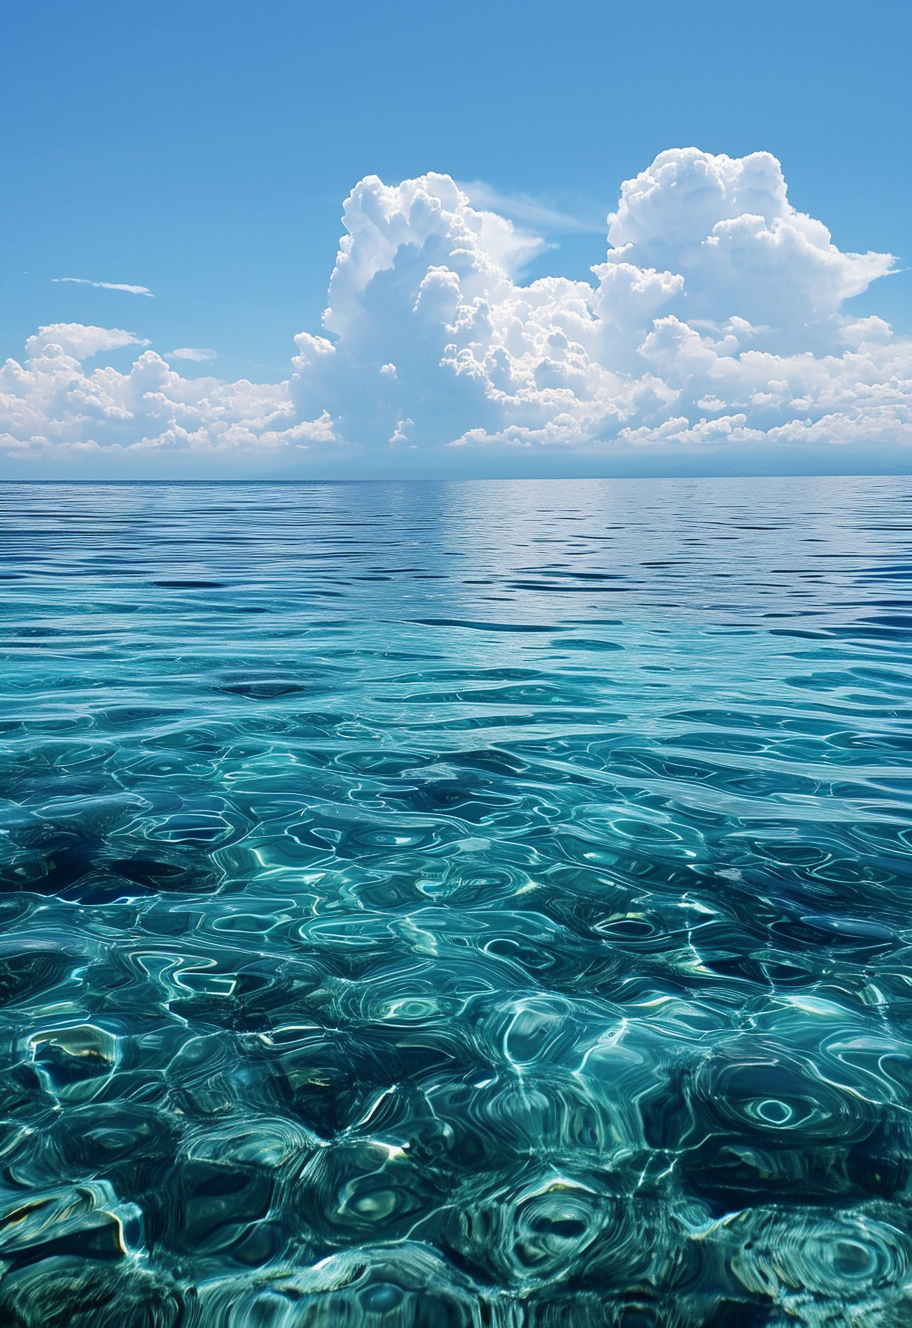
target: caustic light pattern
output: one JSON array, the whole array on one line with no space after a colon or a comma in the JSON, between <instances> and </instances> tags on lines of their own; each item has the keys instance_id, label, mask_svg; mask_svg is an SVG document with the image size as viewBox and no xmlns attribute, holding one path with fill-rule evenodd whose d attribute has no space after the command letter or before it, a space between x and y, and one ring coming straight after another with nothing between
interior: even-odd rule
<instances>
[{"instance_id":1,"label":"caustic light pattern","mask_svg":"<svg viewBox=\"0 0 912 1328\"><path fill-rule=\"evenodd\" d=\"M142 350L128 373L84 363L107 351L148 344L132 332L73 324L47 325L29 340L24 365L10 359L0 373L0 439L11 455L68 455L132 449L135 456L214 450L261 455L349 455L393 449L522 447L590 451L644 447L730 448L771 444L861 444L891 447L912 441L912 345L880 318L852 316L843 305L892 269L890 254L840 252L824 225L790 206L779 162L767 152L736 159L687 148L664 152L642 174L624 184L617 210L608 219L608 252L588 283L550 276L521 285L521 267L543 246L495 212L478 210L448 175L429 174L390 188L373 175L360 181L344 205L344 231L329 287L322 335L299 334L289 377L278 385L181 376L153 349Z\"/></svg>"},{"instance_id":2,"label":"caustic light pattern","mask_svg":"<svg viewBox=\"0 0 912 1328\"><path fill-rule=\"evenodd\" d=\"M912 1317L912 879L908 483L896 480L714 483L21 487L9 530L0 914L0 1319L5 1328L906 1328Z\"/></svg>"}]
</instances>

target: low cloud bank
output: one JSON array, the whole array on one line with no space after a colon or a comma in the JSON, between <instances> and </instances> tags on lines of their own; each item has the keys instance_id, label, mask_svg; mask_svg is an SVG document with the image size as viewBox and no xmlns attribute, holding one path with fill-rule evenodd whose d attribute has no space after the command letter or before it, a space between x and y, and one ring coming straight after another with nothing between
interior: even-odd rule
<instances>
[{"instance_id":1,"label":"low cloud bank","mask_svg":"<svg viewBox=\"0 0 912 1328\"><path fill-rule=\"evenodd\" d=\"M148 344L130 332L65 323L45 327L27 342L25 363L9 360L0 372L0 443L9 455L241 453L267 458L386 457L439 449L450 461L480 449L522 448L598 456L623 451L729 451L769 444L895 448L904 465L912 438L912 345L877 317L853 318L842 306L894 266L891 255L841 253L824 225L790 206L778 160L764 152L737 159L682 148L662 153L647 171L624 183L617 210L608 217L608 252L588 283L553 277L522 284L522 267L545 246L494 212L477 209L448 175L429 174L393 187L367 176L344 203L344 231L329 287L322 335L298 334L289 379L276 385L182 377L153 349L143 349L128 373L84 363L104 352ZM168 358L203 359L212 353L184 348Z\"/></svg>"}]
</instances>

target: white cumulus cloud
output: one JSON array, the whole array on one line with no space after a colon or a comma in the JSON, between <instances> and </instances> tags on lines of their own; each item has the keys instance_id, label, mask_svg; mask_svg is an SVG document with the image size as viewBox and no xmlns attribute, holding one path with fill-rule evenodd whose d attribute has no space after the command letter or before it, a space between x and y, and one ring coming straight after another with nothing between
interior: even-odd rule
<instances>
[{"instance_id":1,"label":"white cumulus cloud","mask_svg":"<svg viewBox=\"0 0 912 1328\"><path fill-rule=\"evenodd\" d=\"M39 332L26 340L26 352L30 360L34 361L46 355L49 348L57 348L79 362L90 358L101 352L115 350L130 346L148 346L150 341L138 337L133 333L120 329L105 328L77 323L58 323L40 327Z\"/></svg>"},{"instance_id":2,"label":"white cumulus cloud","mask_svg":"<svg viewBox=\"0 0 912 1328\"><path fill-rule=\"evenodd\" d=\"M140 343L130 333L66 324L43 328L28 344L25 363L10 360L0 372L0 432L12 452L74 448L203 449L343 448L341 453L414 455L416 451L505 447L600 453L647 448L729 451L762 445L896 447L912 442L912 345L877 317L855 317L843 305L894 266L890 254L841 252L822 223L792 208L778 161L766 152L735 159L690 148L665 152L622 190L617 209L607 219L607 249L593 265L591 282L549 276L523 285L522 269L544 245L494 210L473 205L465 191L446 175L430 174L391 187L372 175L359 183L345 202L343 236L330 282L322 333L300 332L288 379L278 385L183 378L152 350L144 350L128 373L82 367L82 360L102 350ZM167 358L201 360L211 353L183 347Z\"/></svg>"},{"instance_id":3,"label":"white cumulus cloud","mask_svg":"<svg viewBox=\"0 0 912 1328\"><path fill-rule=\"evenodd\" d=\"M148 344L127 331L58 323L43 328L26 342L27 357L22 365L10 358L0 370L0 444L11 456L96 451L107 448L139 454L151 452L270 449L333 442L332 422L325 412L310 421L298 418L285 384L254 384L246 380L226 382L213 378L184 379L151 349L142 352L126 374L106 365L88 371L81 362L104 350Z\"/></svg>"}]
</instances>

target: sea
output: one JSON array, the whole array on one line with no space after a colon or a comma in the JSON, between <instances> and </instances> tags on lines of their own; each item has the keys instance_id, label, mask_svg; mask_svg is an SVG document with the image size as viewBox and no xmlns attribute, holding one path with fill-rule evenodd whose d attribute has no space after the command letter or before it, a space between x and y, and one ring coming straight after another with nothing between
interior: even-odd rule
<instances>
[{"instance_id":1,"label":"sea","mask_svg":"<svg viewBox=\"0 0 912 1328\"><path fill-rule=\"evenodd\" d=\"M19 1328L909 1328L912 1299L912 479L892 477L317 483L8 484L3 495L0 956L0 1325Z\"/></svg>"}]
</instances>

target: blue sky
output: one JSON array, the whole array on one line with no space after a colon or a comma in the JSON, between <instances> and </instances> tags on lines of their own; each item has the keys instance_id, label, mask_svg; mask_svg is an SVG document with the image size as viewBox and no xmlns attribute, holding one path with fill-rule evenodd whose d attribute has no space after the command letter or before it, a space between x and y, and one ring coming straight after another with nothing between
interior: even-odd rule
<instances>
[{"instance_id":1,"label":"blue sky","mask_svg":"<svg viewBox=\"0 0 912 1328\"><path fill-rule=\"evenodd\" d=\"M181 360L181 373L274 384L288 377L295 333L318 332L339 237L342 201L360 178L374 173L389 185L436 170L467 186L473 204L502 212L549 243L516 277L524 283L546 274L591 281L589 267L605 260L605 214L616 207L620 183L644 171L663 149L691 146L735 158L763 150L780 159L793 207L825 222L839 250L892 252L902 270L910 265L910 99L907 69L912 10L907 3L692 3L463 3L452 7L389 0L381 4L269 3L27 3L9 0L0 13L3 205L0 352L22 360L24 342L40 325L78 323L127 329L161 353L186 347L216 352L212 362ZM883 317L900 333L912 332L910 273L900 270L849 301L846 312ZM60 279L146 286L155 298ZM106 360L123 370L135 359L135 347L111 348Z\"/></svg>"}]
</instances>

